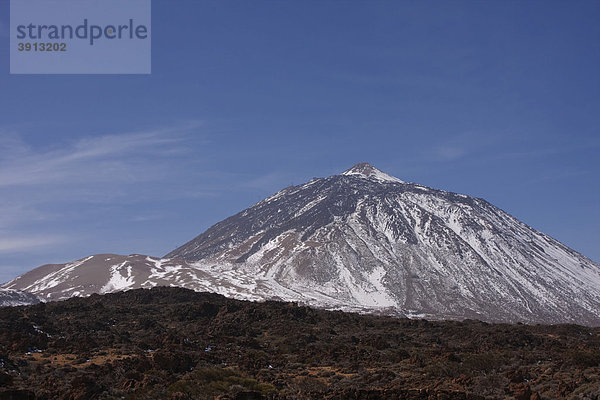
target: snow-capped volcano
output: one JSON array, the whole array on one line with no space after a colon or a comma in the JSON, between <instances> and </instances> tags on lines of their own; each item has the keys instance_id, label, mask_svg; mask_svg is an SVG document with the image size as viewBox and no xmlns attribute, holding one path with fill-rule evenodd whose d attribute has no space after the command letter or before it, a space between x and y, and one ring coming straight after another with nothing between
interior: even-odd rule
<instances>
[{"instance_id":1,"label":"snow-capped volcano","mask_svg":"<svg viewBox=\"0 0 600 400\"><path fill-rule=\"evenodd\" d=\"M347 170L342 173L342 175L352 176L356 176L381 182L388 182L405 183L405 182L397 178L384 173L378 169L367 163L363 162L358 164Z\"/></svg>"},{"instance_id":2,"label":"snow-capped volcano","mask_svg":"<svg viewBox=\"0 0 600 400\"><path fill-rule=\"evenodd\" d=\"M92 290L97 293L110 280L129 279L127 288L148 287L165 284L215 292L240 298L257 299L277 298L302 302L313 306L436 318L475 318L489 321L557 323L565 321L600 326L600 266L548 236L533 229L482 199L461 195L406 182L386 174L366 163L360 163L341 174L312 180L302 185L289 187L213 226L199 236L165 256L164 260L106 262L95 268L109 272ZM52 298L60 298L60 291L52 292L57 274L31 279L26 275L8 283L5 287L25 289ZM157 263L171 272L158 280L153 270ZM141 262L149 272L141 273L134 267ZM79 267L66 267L73 276Z\"/></svg>"}]
</instances>

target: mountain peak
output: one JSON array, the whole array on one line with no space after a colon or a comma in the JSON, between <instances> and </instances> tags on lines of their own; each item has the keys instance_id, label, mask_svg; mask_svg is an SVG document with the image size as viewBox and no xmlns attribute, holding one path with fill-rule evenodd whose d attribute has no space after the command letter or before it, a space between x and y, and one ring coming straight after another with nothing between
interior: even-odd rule
<instances>
[{"instance_id":1,"label":"mountain peak","mask_svg":"<svg viewBox=\"0 0 600 400\"><path fill-rule=\"evenodd\" d=\"M405 182L395 177L389 175L383 172L370 164L366 162L362 162L355 165L351 168L343 172L342 175L350 175L359 176L366 179L376 180L382 182L390 182L403 183Z\"/></svg>"},{"instance_id":2,"label":"mountain peak","mask_svg":"<svg viewBox=\"0 0 600 400\"><path fill-rule=\"evenodd\" d=\"M360 163L343 173L286 189L214 225L198 236L160 259L140 255L122 256L107 254L93 256L65 264L49 264L29 272L0 287L30 292L48 301L77 296L159 286L178 286L258 301L277 299L332 309L434 319L478 319L490 322L577 323L600 327L600 266L548 236L537 231L483 200L440 190L425 190L418 184L404 184L366 163ZM14 304L14 296L9 295L10 304Z\"/></svg>"}]
</instances>

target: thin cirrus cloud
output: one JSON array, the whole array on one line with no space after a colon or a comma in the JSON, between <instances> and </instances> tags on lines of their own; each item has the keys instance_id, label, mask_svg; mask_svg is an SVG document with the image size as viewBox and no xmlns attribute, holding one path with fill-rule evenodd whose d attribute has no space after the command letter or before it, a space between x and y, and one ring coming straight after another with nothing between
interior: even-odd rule
<instances>
[{"instance_id":1,"label":"thin cirrus cloud","mask_svg":"<svg viewBox=\"0 0 600 400\"><path fill-rule=\"evenodd\" d=\"M459 160L476 154L480 154L496 146L502 141L506 142L509 137L508 135L502 135L487 133L465 132L451 137L431 149L428 159L440 162L450 162Z\"/></svg>"},{"instance_id":2,"label":"thin cirrus cloud","mask_svg":"<svg viewBox=\"0 0 600 400\"><path fill-rule=\"evenodd\" d=\"M575 154L600 148L600 140L593 138L588 139L584 142L572 143L565 143L549 137L541 146L538 140L531 139L525 134L518 135L514 133L479 133L469 132L456 135L433 147L429 151L424 159L442 162L452 162L471 157L483 157L487 160L532 159L555 156L570 153Z\"/></svg>"},{"instance_id":3,"label":"thin cirrus cloud","mask_svg":"<svg viewBox=\"0 0 600 400\"><path fill-rule=\"evenodd\" d=\"M44 248L48 246L53 246L58 244L67 242L69 238L61 235L51 236L39 236L41 235L16 238L14 237L7 237L0 233L0 253L10 253L26 251L27 250Z\"/></svg>"},{"instance_id":4,"label":"thin cirrus cloud","mask_svg":"<svg viewBox=\"0 0 600 400\"><path fill-rule=\"evenodd\" d=\"M464 147L447 145L445 146L440 146L435 149L436 154L441 161L451 161L459 159L469 153L468 149Z\"/></svg>"},{"instance_id":5,"label":"thin cirrus cloud","mask_svg":"<svg viewBox=\"0 0 600 400\"><path fill-rule=\"evenodd\" d=\"M182 134L185 130L166 129L154 131L130 133L115 135L107 135L91 138L86 138L64 145L63 148L35 150L13 134L0 137L2 152L0 156L0 188L12 186L57 184L62 185L82 182L89 183L107 180L140 180L153 179L158 176L157 160L167 148L172 155L182 140ZM151 159L153 155L157 159Z\"/></svg>"},{"instance_id":6,"label":"thin cirrus cloud","mask_svg":"<svg viewBox=\"0 0 600 400\"><path fill-rule=\"evenodd\" d=\"M76 241L77 238L64 233L69 231L76 218L95 208L92 204L104 203L109 204L119 201L135 202L159 185L181 173L180 164L193 157L187 155L185 143L200 124L192 123L156 130L119 134L113 134L75 140L58 146L34 147L17 134L0 131L0 227L0 254L11 254L24 251L33 252L64 243ZM173 162L173 155L178 155L178 163Z\"/></svg>"}]
</instances>

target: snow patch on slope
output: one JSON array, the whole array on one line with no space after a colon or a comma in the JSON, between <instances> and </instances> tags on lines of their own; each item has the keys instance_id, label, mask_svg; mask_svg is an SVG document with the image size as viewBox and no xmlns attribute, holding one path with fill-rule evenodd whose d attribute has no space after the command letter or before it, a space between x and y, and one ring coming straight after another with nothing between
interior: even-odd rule
<instances>
[{"instance_id":1,"label":"snow patch on slope","mask_svg":"<svg viewBox=\"0 0 600 400\"><path fill-rule=\"evenodd\" d=\"M131 288L135 283L135 277L132 273L132 267L127 261L120 264L114 265L110 267L110 277L107 283L100 289L100 293L105 293L125 290Z\"/></svg>"}]
</instances>

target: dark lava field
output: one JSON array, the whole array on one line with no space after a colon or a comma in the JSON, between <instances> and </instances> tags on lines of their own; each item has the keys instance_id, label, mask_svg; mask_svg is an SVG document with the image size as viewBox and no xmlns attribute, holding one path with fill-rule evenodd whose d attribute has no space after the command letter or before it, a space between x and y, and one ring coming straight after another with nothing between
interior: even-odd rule
<instances>
[{"instance_id":1,"label":"dark lava field","mask_svg":"<svg viewBox=\"0 0 600 400\"><path fill-rule=\"evenodd\" d=\"M29 306L0 308L0 400L13 399L327 399L600 399L600 329L571 325L542 326L491 324L475 321L425 321L317 310L291 303L277 302L256 303L233 300L217 295L174 288L153 288Z\"/></svg>"}]
</instances>

